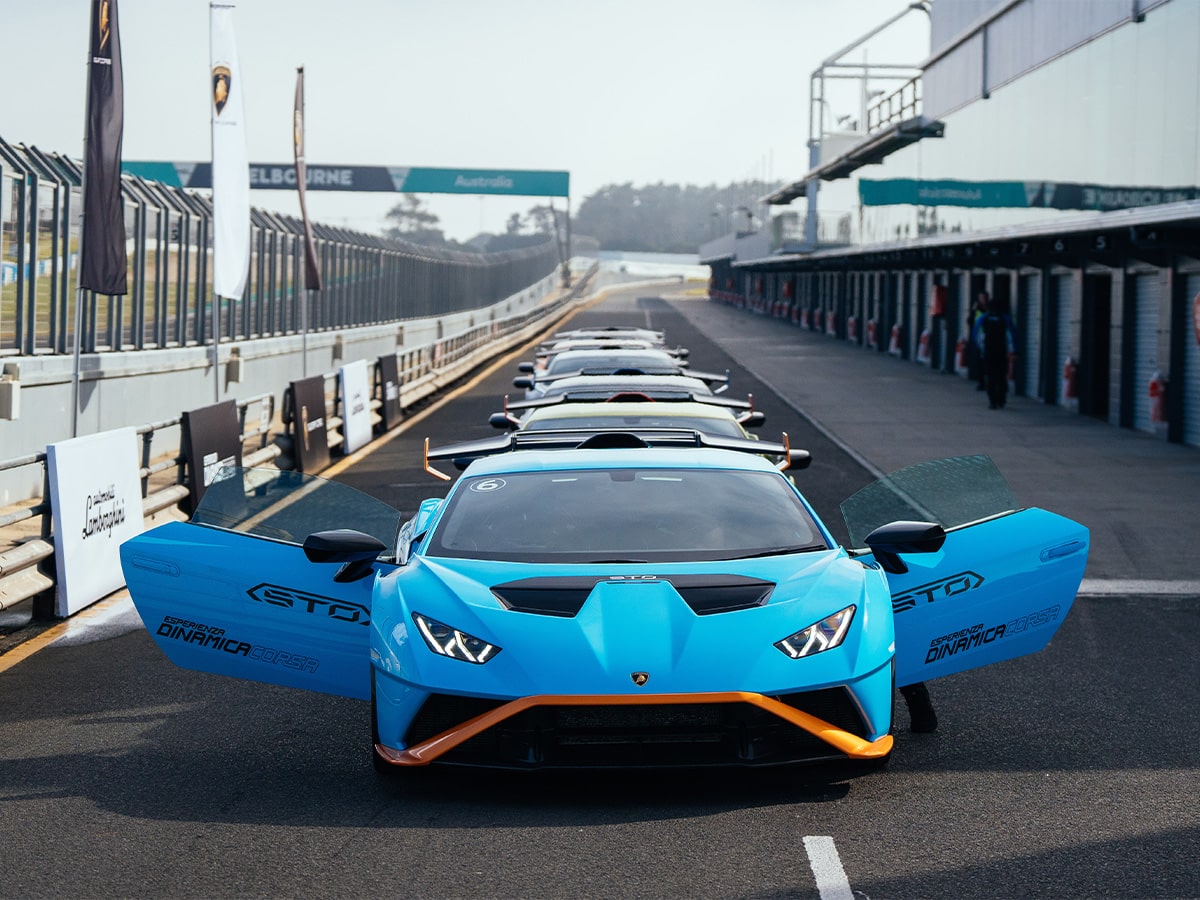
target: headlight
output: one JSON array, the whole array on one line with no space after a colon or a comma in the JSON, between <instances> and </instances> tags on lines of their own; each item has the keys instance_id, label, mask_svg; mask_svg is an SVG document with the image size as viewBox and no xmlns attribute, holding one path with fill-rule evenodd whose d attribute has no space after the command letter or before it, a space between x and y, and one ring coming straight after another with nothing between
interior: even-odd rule
<instances>
[{"instance_id":1,"label":"headlight","mask_svg":"<svg viewBox=\"0 0 1200 900\"><path fill-rule=\"evenodd\" d=\"M856 607L852 605L774 644L782 652L794 659L804 658L838 646L842 643L851 623Z\"/></svg>"},{"instance_id":2,"label":"headlight","mask_svg":"<svg viewBox=\"0 0 1200 900\"><path fill-rule=\"evenodd\" d=\"M439 655L476 664L483 664L500 652L501 648L421 614L413 613L413 618L421 635L430 649Z\"/></svg>"}]
</instances>

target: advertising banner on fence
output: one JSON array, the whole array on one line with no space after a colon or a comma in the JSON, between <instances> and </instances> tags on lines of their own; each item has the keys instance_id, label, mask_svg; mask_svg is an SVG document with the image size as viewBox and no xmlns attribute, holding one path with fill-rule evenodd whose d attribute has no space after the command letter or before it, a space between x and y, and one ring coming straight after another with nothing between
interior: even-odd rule
<instances>
[{"instance_id":1,"label":"advertising banner on fence","mask_svg":"<svg viewBox=\"0 0 1200 900\"><path fill-rule=\"evenodd\" d=\"M182 443L189 474L190 508L193 512L205 491L222 467L241 467L240 425L235 400L230 400L182 413Z\"/></svg>"},{"instance_id":2,"label":"advertising banner on fence","mask_svg":"<svg viewBox=\"0 0 1200 900\"><path fill-rule=\"evenodd\" d=\"M319 375L291 382L290 391L292 406L295 463L299 471L310 474L318 473L329 465L330 461L327 434L324 376Z\"/></svg>"},{"instance_id":3,"label":"advertising banner on fence","mask_svg":"<svg viewBox=\"0 0 1200 900\"><path fill-rule=\"evenodd\" d=\"M382 403L380 410L384 431L390 430L399 424L403 418L403 411L400 399L400 389L397 358L393 352L379 357L377 371L380 390L379 392Z\"/></svg>"},{"instance_id":4,"label":"advertising banner on fence","mask_svg":"<svg viewBox=\"0 0 1200 900\"><path fill-rule=\"evenodd\" d=\"M371 440L372 434L370 399L370 377L367 360L359 360L340 367L339 372L343 442L343 453L349 454L366 445Z\"/></svg>"},{"instance_id":5,"label":"advertising banner on fence","mask_svg":"<svg viewBox=\"0 0 1200 900\"><path fill-rule=\"evenodd\" d=\"M120 543L144 531L138 441L135 429L130 427L59 442L46 447L57 572L56 614L63 617L73 614L125 585L119 558Z\"/></svg>"}]
</instances>

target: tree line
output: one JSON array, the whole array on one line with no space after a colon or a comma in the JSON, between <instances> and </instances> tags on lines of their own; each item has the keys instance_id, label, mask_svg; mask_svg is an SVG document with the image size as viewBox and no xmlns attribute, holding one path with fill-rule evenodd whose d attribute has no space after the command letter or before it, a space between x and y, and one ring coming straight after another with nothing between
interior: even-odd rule
<instances>
[{"instance_id":1,"label":"tree line","mask_svg":"<svg viewBox=\"0 0 1200 900\"><path fill-rule=\"evenodd\" d=\"M571 232L577 238L589 238L599 249L668 253L694 253L700 245L717 236L734 231L757 230L763 210L760 200L778 186L759 181L749 181L705 186L660 183L636 186L630 182L606 185L584 198L571 220ZM482 252L494 252L542 243L556 235L561 239L566 227L566 211L549 204L532 205L524 214L512 213L502 234L482 234L462 243L447 238L439 226L439 220L416 194L405 194L386 216L385 235L414 243Z\"/></svg>"}]
</instances>

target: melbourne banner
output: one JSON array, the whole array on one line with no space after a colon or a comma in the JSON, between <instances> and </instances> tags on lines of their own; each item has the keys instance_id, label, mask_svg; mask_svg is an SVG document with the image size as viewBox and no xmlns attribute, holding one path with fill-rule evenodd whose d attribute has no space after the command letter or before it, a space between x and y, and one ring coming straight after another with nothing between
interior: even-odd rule
<instances>
[{"instance_id":1,"label":"melbourne banner","mask_svg":"<svg viewBox=\"0 0 1200 900\"><path fill-rule=\"evenodd\" d=\"M878 180L860 179L859 184L860 201L865 206L902 205L988 208L1039 208L1065 210L1106 211L1164 204L1200 199L1200 187L1115 186L1080 183L1029 181L1012 182L902 179Z\"/></svg>"},{"instance_id":2,"label":"melbourne banner","mask_svg":"<svg viewBox=\"0 0 1200 900\"><path fill-rule=\"evenodd\" d=\"M108 295L126 295L127 246L121 185L123 125L123 80L116 0L92 0L89 52L83 208L84 212L80 287Z\"/></svg>"},{"instance_id":3,"label":"melbourne banner","mask_svg":"<svg viewBox=\"0 0 1200 900\"><path fill-rule=\"evenodd\" d=\"M217 296L241 300L249 270L250 237L249 181L241 81L232 20L233 7L213 3L210 7L212 65L210 86L212 109L212 173L214 236L213 261L213 289Z\"/></svg>"},{"instance_id":4,"label":"melbourne banner","mask_svg":"<svg viewBox=\"0 0 1200 900\"><path fill-rule=\"evenodd\" d=\"M569 172L560 171L431 168L411 167L318 165L306 163L304 183L307 190L330 191L477 194L559 197L569 197ZM208 188L212 186L212 168L205 162L129 161L124 164L124 172L180 188ZM290 164L252 163L249 167L251 189L292 190L297 186L296 167Z\"/></svg>"}]
</instances>

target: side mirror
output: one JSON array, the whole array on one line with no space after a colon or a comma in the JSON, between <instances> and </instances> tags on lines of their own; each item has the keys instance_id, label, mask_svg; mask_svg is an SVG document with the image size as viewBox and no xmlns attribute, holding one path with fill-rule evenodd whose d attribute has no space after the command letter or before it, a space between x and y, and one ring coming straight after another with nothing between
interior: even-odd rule
<instances>
[{"instance_id":1,"label":"side mirror","mask_svg":"<svg viewBox=\"0 0 1200 900\"><path fill-rule=\"evenodd\" d=\"M514 430L519 427L519 420L516 419L503 412L496 412L489 416L489 424L496 429L510 430Z\"/></svg>"},{"instance_id":2,"label":"side mirror","mask_svg":"<svg viewBox=\"0 0 1200 900\"><path fill-rule=\"evenodd\" d=\"M303 550L307 559L315 563L339 562L343 564L334 577L335 582L345 583L358 580L372 573L372 563L387 547L375 537L350 529L337 529L313 533L307 536L303 544Z\"/></svg>"},{"instance_id":3,"label":"side mirror","mask_svg":"<svg viewBox=\"0 0 1200 900\"><path fill-rule=\"evenodd\" d=\"M766 418L765 413L761 411L749 411L739 416L737 420L740 424L747 428L759 427L765 424Z\"/></svg>"},{"instance_id":4,"label":"side mirror","mask_svg":"<svg viewBox=\"0 0 1200 900\"><path fill-rule=\"evenodd\" d=\"M909 568L899 557L899 553L930 553L939 551L947 538L944 528L937 523L908 521L896 521L876 528L866 538L867 544L884 570L892 574L905 574Z\"/></svg>"},{"instance_id":5,"label":"side mirror","mask_svg":"<svg viewBox=\"0 0 1200 900\"><path fill-rule=\"evenodd\" d=\"M680 347L671 352L678 358L682 359L686 359L690 354L689 349Z\"/></svg>"},{"instance_id":6,"label":"side mirror","mask_svg":"<svg viewBox=\"0 0 1200 900\"><path fill-rule=\"evenodd\" d=\"M532 388L534 382L534 378L522 376L513 379L513 386L521 389L528 390Z\"/></svg>"},{"instance_id":7,"label":"side mirror","mask_svg":"<svg viewBox=\"0 0 1200 900\"><path fill-rule=\"evenodd\" d=\"M518 364L518 371L522 373L529 374L534 373L535 369L534 363L525 361Z\"/></svg>"}]
</instances>

